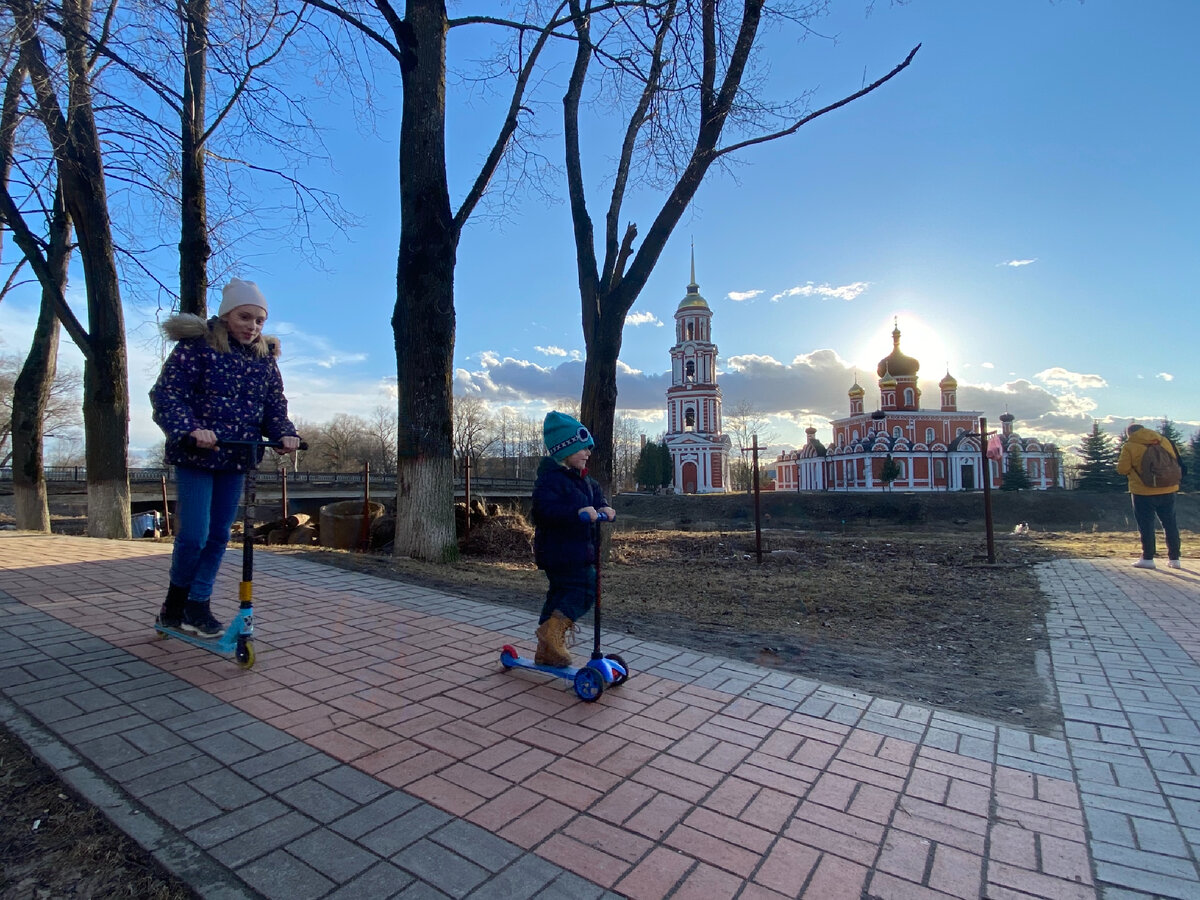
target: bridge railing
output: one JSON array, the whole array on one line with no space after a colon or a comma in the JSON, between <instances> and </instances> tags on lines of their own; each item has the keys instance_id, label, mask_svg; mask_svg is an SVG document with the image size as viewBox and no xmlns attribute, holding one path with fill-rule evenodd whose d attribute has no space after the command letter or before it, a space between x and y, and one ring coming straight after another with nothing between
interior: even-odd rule
<instances>
[{"instance_id":1,"label":"bridge railing","mask_svg":"<svg viewBox=\"0 0 1200 900\"><path fill-rule=\"evenodd\" d=\"M256 479L260 485L280 484L285 480L290 485L309 485L325 487L354 486L364 484L364 472L311 472L260 468ZM472 492L504 492L510 494L531 493L534 479L508 478L495 478L472 476ZM43 469L45 481L55 484L85 484L87 480L86 466L48 466ZM174 467L139 467L128 469L130 484L160 484L164 477L169 485L175 482ZM370 480L372 488L396 488L396 474L371 473ZM0 483L11 483L13 479L12 467L0 467ZM463 478L455 478L455 490L461 490L466 486Z\"/></svg>"}]
</instances>

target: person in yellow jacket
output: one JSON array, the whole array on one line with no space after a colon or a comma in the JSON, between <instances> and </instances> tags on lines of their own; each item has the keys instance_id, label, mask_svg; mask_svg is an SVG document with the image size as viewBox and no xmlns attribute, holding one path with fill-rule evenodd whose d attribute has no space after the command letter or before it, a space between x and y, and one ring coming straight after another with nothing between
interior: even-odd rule
<instances>
[{"instance_id":1,"label":"person in yellow jacket","mask_svg":"<svg viewBox=\"0 0 1200 900\"><path fill-rule=\"evenodd\" d=\"M1162 525L1167 545L1169 568L1181 568L1181 541L1175 513L1175 496L1179 489L1178 483L1167 486L1149 486L1142 480L1143 458L1150 444L1158 444L1179 462L1179 455L1172 442L1155 431L1135 423L1126 430L1127 438L1122 447L1117 464L1117 473L1127 476L1134 513L1141 539L1142 555L1133 565L1137 568L1155 569L1156 548L1156 518Z\"/></svg>"}]
</instances>

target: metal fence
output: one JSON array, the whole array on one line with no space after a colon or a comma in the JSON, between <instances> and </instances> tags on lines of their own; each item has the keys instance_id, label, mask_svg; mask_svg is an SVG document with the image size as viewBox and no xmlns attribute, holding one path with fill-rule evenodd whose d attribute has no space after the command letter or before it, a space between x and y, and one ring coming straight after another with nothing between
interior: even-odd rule
<instances>
[{"instance_id":1,"label":"metal fence","mask_svg":"<svg viewBox=\"0 0 1200 900\"><path fill-rule=\"evenodd\" d=\"M312 472L259 468L257 476L258 484L281 484L285 479L288 485L311 485L315 487L330 487L363 485L365 476L363 472ZM528 493L533 489L534 479L493 478L473 476L471 480L473 491L484 492ZM46 466L43 471L46 482L60 484L87 483L87 471L85 466ZM175 483L174 467L129 468L129 480L131 484L161 483L165 477L167 483ZM396 474L382 474L373 472L369 477L372 488L395 488ZM13 478L12 467L0 467L0 482L12 483ZM464 487L464 478L455 478L456 489Z\"/></svg>"}]
</instances>

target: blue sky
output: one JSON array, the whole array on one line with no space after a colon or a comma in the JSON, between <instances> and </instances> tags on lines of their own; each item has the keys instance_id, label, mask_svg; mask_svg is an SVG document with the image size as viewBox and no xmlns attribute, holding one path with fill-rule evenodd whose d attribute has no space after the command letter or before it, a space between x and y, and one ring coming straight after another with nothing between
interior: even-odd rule
<instances>
[{"instance_id":1,"label":"blue sky","mask_svg":"<svg viewBox=\"0 0 1200 900\"><path fill-rule=\"evenodd\" d=\"M837 40L771 33L767 45L776 95L811 87L816 108L887 72L920 42L913 65L875 93L804 127L795 136L743 152L732 175L714 170L677 230L626 325L618 403L651 438L662 432L674 311L686 288L693 242L699 288L711 306L726 407L746 398L770 416L775 448L798 444L809 423L827 440L829 419L845 414L856 371L870 408L878 399L873 366L890 351L893 321L900 323L903 351L920 359L926 405L936 406L936 383L948 369L960 381L959 406L996 418L1007 409L1017 417L1016 430L1074 446L1096 418L1115 433L1132 419L1150 423L1169 416L1187 436L1200 426L1197 375L1188 323L1200 274L1197 160L1200 94L1192 67L1200 6L1192 0L972 3L915 0L903 6L843 2L816 30ZM321 268L309 267L290 244L253 247L238 275L258 281L273 304L267 330L283 336L284 374L294 414L313 422L390 403L395 369L390 327L399 225L396 192L399 92L384 64L377 133L365 135L341 107L324 110L336 171L313 171L361 221L348 236L333 235ZM471 222L460 243L456 284L456 389L539 418L562 397L579 398L583 346L570 221L561 182ZM496 108L453 87L450 96L451 189L460 198L492 132ZM145 324L152 311L129 307L133 452L159 441L145 398L161 358ZM19 293L0 304L0 353L24 353L34 316L33 296ZM594 216L601 222L614 134L600 122L590 126L587 163ZM552 90L536 108L536 127L552 136L541 148L553 163L562 159L558 92ZM625 216L647 229L659 197L633 196ZM450 58L466 71L468 62L451 35Z\"/></svg>"}]
</instances>

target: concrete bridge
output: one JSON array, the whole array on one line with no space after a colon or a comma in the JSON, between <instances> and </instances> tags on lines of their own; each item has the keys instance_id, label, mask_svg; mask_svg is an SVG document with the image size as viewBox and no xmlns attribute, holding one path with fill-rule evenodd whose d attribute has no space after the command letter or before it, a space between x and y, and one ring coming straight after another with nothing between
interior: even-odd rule
<instances>
[{"instance_id":1,"label":"concrete bridge","mask_svg":"<svg viewBox=\"0 0 1200 900\"><path fill-rule=\"evenodd\" d=\"M257 497L260 504L282 503L285 487L290 511L315 512L322 505L339 500L362 498L367 485L363 472L282 472L278 470L259 470L257 478ZM174 468L153 467L129 469L131 506L135 513L161 507L164 487L169 501L175 501ZM61 466L45 468L47 489L56 504L71 506L86 505L86 466ZM470 487L471 498L490 502L529 499L534 485L534 478L493 478L472 476ZM370 497L379 500L395 497L396 475L372 473L369 482ZM12 469L4 466L0 471L0 496L12 495ZM464 500L466 496L466 480L457 477L455 484L455 500Z\"/></svg>"}]
</instances>

